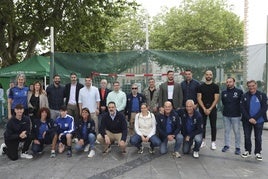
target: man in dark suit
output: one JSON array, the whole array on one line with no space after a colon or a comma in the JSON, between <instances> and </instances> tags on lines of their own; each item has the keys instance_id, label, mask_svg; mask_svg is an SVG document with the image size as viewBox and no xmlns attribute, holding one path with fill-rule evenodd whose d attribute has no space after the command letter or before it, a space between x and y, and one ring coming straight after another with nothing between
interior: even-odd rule
<instances>
[{"instance_id":1,"label":"man in dark suit","mask_svg":"<svg viewBox=\"0 0 268 179\"><path fill-rule=\"evenodd\" d=\"M67 113L72 116L74 117L75 124L78 124L79 117L80 115L79 111L78 98L80 89L83 88L84 85L78 82L77 79L77 74L75 73L71 73L70 76L71 83L69 83L65 85L64 96L66 98L65 102L67 107Z\"/></svg>"},{"instance_id":2,"label":"man in dark suit","mask_svg":"<svg viewBox=\"0 0 268 179\"><path fill-rule=\"evenodd\" d=\"M159 111L163 113L163 108L164 104L166 101L170 101L173 105L174 109L177 109L182 107L183 95L182 89L180 84L175 82L174 79L174 72L170 70L167 73L167 78L168 78L167 82L162 83L159 88Z\"/></svg>"}]
</instances>

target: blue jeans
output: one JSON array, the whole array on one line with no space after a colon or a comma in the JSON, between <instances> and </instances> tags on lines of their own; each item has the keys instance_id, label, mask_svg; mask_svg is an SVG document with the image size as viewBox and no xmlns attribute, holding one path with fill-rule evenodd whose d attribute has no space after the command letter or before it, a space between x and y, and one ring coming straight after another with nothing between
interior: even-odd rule
<instances>
[{"instance_id":1,"label":"blue jeans","mask_svg":"<svg viewBox=\"0 0 268 179\"><path fill-rule=\"evenodd\" d=\"M193 143L194 140L195 142L195 144L193 150L194 151L198 152L201 146L203 140L202 133L199 133L201 134L197 134L193 139L192 137L189 141L185 141L184 139L183 144L183 152L184 154L188 154L190 151L191 147Z\"/></svg>"},{"instance_id":2,"label":"blue jeans","mask_svg":"<svg viewBox=\"0 0 268 179\"><path fill-rule=\"evenodd\" d=\"M90 148L91 150L94 149L96 138L96 136L94 134L90 133L88 135L88 140L86 141L84 141L84 145L79 145L77 142L75 145L75 149L76 151L80 151L84 149L87 144L90 144Z\"/></svg>"},{"instance_id":3,"label":"blue jeans","mask_svg":"<svg viewBox=\"0 0 268 179\"><path fill-rule=\"evenodd\" d=\"M244 136L245 144L245 150L251 153L252 148L251 137L252 129L254 128L255 143L255 147L254 154L261 153L262 147L262 138L263 122L262 123L258 123L254 125L250 123L247 121L243 121Z\"/></svg>"},{"instance_id":4,"label":"blue jeans","mask_svg":"<svg viewBox=\"0 0 268 179\"><path fill-rule=\"evenodd\" d=\"M180 147L183 142L183 138L182 134L177 134L175 137L176 142L175 140L174 152L178 152ZM166 137L162 142L161 140L160 149L160 154L164 154L168 152L168 148L167 143L168 145L168 140Z\"/></svg>"},{"instance_id":5,"label":"blue jeans","mask_svg":"<svg viewBox=\"0 0 268 179\"><path fill-rule=\"evenodd\" d=\"M225 146L230 146L230 132L232 127L235 137L235 146L236 148L240 148L240 128L241 124L240 123L241 117L229 117L223 116L224 128L225 128L224 135Z\"/></svg>"},{"instance_id":6,"label":"blue jeans","mask_svg":"<svg viewBox=\"0 0 268 179\"><path fill-rule=\"evenodd\" d=\"M142 146L141 142L142 144L142 140L140 135L136 134L134 134L130 139L130 143L138 148L139 148ZM150 144L151 149L152 148L157 147L161 144L161 140L155 135L151 136L149 140Z\"/></svg>"}]
</instances>

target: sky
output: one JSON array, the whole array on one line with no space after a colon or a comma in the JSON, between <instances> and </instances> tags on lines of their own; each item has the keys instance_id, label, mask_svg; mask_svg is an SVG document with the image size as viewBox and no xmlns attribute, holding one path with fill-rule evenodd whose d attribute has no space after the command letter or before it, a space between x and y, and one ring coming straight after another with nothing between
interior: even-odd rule
<instances>
[{"instance_id":1,"label":"sky","mask_svg":"<svg viewBox=\"0 0 268 179\"><path fill-rule=\"evenodd\" d=\"M248 23L247 27L248 31L248 45L262 44L267 42L267 27L268 5L268 0L248 0L249 4L248 5ZM171 8L169 7L180 6L178 5L184 1L182 0L136 0L137 2L142 4L143 7L147 10L151 17L152 16L153 16L160 12L161 12L161 7L166 7ZM239 16L240 16L241 20L244 20L244 0L227 0L230 5L232 5L232 11Z\"/></svg>"}]
</instances>

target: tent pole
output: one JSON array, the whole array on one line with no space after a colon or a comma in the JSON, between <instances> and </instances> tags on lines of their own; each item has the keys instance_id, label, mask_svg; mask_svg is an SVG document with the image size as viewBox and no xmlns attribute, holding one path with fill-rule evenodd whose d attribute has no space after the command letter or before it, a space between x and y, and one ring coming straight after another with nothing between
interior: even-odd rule
<instances>
[{"instance_id":1,"label":"tent pole","mask_svg":"<svg viewBox=\"0 0 268 179\"><path fill-rule=\"evenodd\" d=\"M51 49L50 64L50 74L49 79L50 77L49 81L50 79L50 84L54 83L53 82L54 70L55 69L54 62L54 27L50 27L50 41Z\"/></svg>"}]
</instances>

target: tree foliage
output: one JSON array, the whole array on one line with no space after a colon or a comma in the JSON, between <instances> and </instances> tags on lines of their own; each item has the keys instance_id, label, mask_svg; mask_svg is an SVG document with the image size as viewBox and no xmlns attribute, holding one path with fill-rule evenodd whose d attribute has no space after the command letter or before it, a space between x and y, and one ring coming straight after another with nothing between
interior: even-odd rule
<instances>
[{"instance_id":1,"label":"tree foliage","mask_svg":"<svg viewBox=\"0 0 268 179\"><path fill-rule=\"evenodd\" d=\"M115 24L114 25L114 20L121 17L124 11L128 9L137 7L136 1L116 0L48 0L6 0L1 2L0 7L0 56L2 59L2 66L7 66L16 63L24 58L28 58L34 54L37 44L45 44L50 33L49 27L53 26L55 30L55 50L65 52L74 52L103 51L105 48L106 42L110 37L111 30Z\"/></svg>"},{"instance_id":2,"label":"tree foliage","mask_svg":"<svg viewBox=\"0 0 268 179\"><path fill-rule=\"evenodd\" d=\"M189 64L193 64L191 67L190 65L180 66L174 61L173 67L183 69L190 68L197 73L198 78L202 78L205 69L196 68L191 60L190 51L197 53L199 52L200 57L209 55L213 57L216 53L215 58L224 58L224 56L229 56L227 48L234 54L241 53L241 51L235 49L243 46L243 23L238 16L231 12L225 0L185 0L183 4L178 8L171 8L169 11L165 11L154 18L153 23L153 28L151 29L150 48L157 49L174 51L186 51L189 59ZM229 69L233 69L232 67L241 63L240 59L236 59L239 60L223 66L229 66ZM155 59L158 63L161 66L166 64L166 59ZM227 50L227 51L220 51L222 50ZM226 52L226 54L222 53ZM222 66L218 68L224 67Z\"/></svg>"},{"instance_id":3,"label":"tree foliage","mask_svg":"<svg viewBox=\"0 0 268 179\"><path fill-rule=\"evenodd\" d=\"M223 0L185 0L181 7L177 8L172 8L169 12L165 12L154 19L154 25L151 34L151 48L156 49L175 50L206 51L231 48L243 45L243 23L239 19L239 17L230 11L225 1Z\"/></svg>"}]
</instances>

